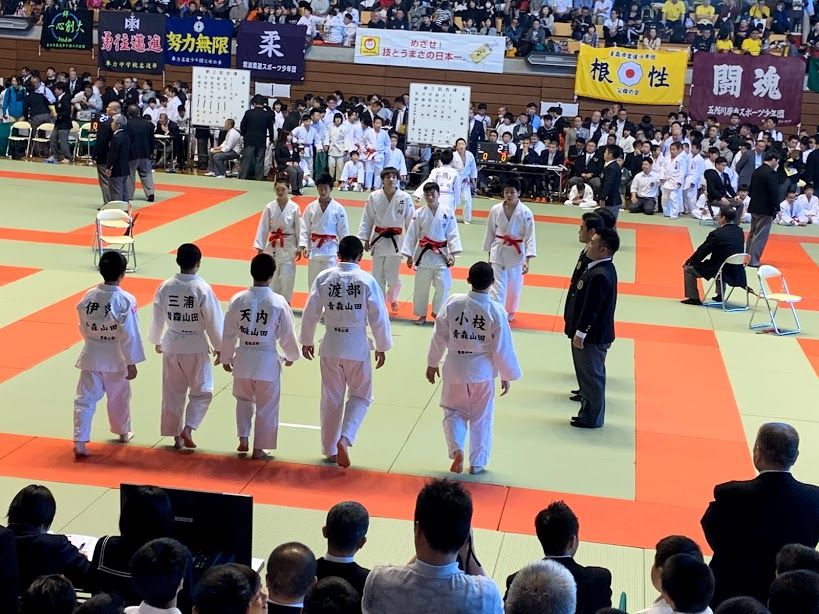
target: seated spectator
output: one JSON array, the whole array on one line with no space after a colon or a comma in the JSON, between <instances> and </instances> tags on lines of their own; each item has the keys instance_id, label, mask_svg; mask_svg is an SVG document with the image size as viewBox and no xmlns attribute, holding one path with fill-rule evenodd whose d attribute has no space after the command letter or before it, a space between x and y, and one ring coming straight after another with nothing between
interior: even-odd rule
<instances>
[{"instance_id":1,"label":"seated spectator","mask_svg":"<svg viewBox=\"0 0 819 614\"><path fill-rule=\"evenodd\" d=\"M194 592L194 603L193 614L250 614L254 591L250 583L246 572L242 570L240 565L227 564L212 567L205 571Z\"/></svg>"},{"instance_id":2,"label":"seated spectator","mask_svg":"<svg viewBox=\"0 0 819 614\"><path fill-rule=\"evenodd\" d=\"M776 3L774 12L773 12L771 28L774 33L779 34L789 34L791 27L791 22L790 13L783 0L780 0Z\"/></svg>"},{"instance_id":3,"label":"seated spectator","mask_svg":"<svg viewBox=\"0 0 819 614\"><path fill-rule=\"evenodd\" d=\"M685 29L684 25L686 14L686 5L684 1L680 0L665 0L661 10L663 17L663 21L665 28L671 32L669 40L673 43L680 43L684 42Z\"/></svg>"},{"instance_id":4,"label":"seated spectator","mask_svg":"<svg viewBox=\"0 0 819 614\"><path fill-rule=\"evenodd\" d=\"M507 592L505 607L505 614L576 614L577 590L575 580L567 568L555 561L546 559L529 565L516 574Z\"/></svg>"},{"instance_id":5,"label":"seated spectator","mask_svg":"<svg viewBox=\"0 0 819 614\"><path fill-rule=\"evenodd\" d=\"M286 614L299 612L303 609L304 597L308 590L316 581L316 575L317 565L315 557L309 547L297 542L291 542L280 545L273 550L267 562L266 581L268 592L268 612L272 614L279 613Z\"/></svg>"},{"instance_id":6,"label":"seated spectator","mask_svg":"<svg viewBox=\"0 0 819 614\"><path fill-rule=\"evenodd\" d=\"M789 472L799 456L799 435L792 426L782 423L765 423L758 431L753 452L754 465L760 473L754 480L731 482L715 486L714 497L701 521L705 536L714 553L710 565L716 579L715 604L731 597L741 595L753 596L760 601L767 601L768 588L774 577L776 555L784 545L798 543L814 549L819 541L819 487L798 482Z\"/></svg>"},{"instance_id":7,"label":"seated spectator","mask_svg":"<svg viewBox=\"0 0 819 614\"><path fill-rule=\"evenodd\" d=\"M303 613L308 614L361 614L361 596L351 584L342 578L338 577L328 577L318 581L310 588L305 596Z\"/></svg>"},{"instance_id":8,"label":"seated spectator","mask_svg":"<svg viewBox=\"0 0 819 614\"><path fill-rule=\"evenodd\" d=\"M74 612L74 614L124 614L124 602L118 596L105 593L99 593L82 603Z\"/></svg>"},{"instance_id":9,"label":"seated spectator","mask_svg":"<svg viewBox=\"0 0 819 614\"><path fill-rule=\"evenodd\" d=\"M467 564L472 558L470 529L473 509L471 497L460 483L447 480L434 480L424 486L417 497L414 528L416 557L408 566L377 566L370 572L364 590L362 610L364 614L403 614L409 612L446 612L450 614L501 614L502 604L497 587L491 579L481 575L468 575L460 569L457 560L460 552L467 548Z\"/></svg>"},{"instance_id":10,"label":"seated spectator","mask_svg":"<svg viewBox=\"0 0 819 614\"><path fill-rule=\"evenodd\" d=\"M650 573L651 581L656 590L661 593L649 608L642 610L637 614L671 614L673 610L662 593L662 577L664 566L671 557L680 554L686 554L698 561L703 563L703 555L698 545L688 537L676 535L672 535L662 539L656 544L654 561ZM710 614L710 608L705 611Z\"/></svg>"},{"instance_id":11,"label":"seated spectator","mask_svg":"<svg viewBox=\"0 0 819 614\"><path fill-rule=\"evenodd\" d=\"M801 570L819 573L819 552L815 549L799 544L788 544L781 549L777 555L776 562L776 572L777 576L787 572Z\"/></svg>"},{"instance_id":12,"label":"seated spectator","mask_svg":"<svg viewBox=\"0 0 819 614\"><path fill-rule=\"evenodd\" d=\"M351 500L334 505L329 511L322 532L327 541L327 554L317 560L316 576L318 580L333 576L345 579L361 596L368 575L370 571L354 562L355 555L366 543L369 524L369 516L365 506Z\"/></svg>"},{"instance_id":13,"label":"seated spectator","mask_svg":"<svg viewBox=\"0 0 819 614\"><path fill-rule=\"evenodd\" d=\"M9 529L13 532L17 558L18 574L18 588L20 594L39 576L54 574L61 574L77 587L86 587L90 566L88 559L63 535L48 533L56 512L56 503L49 489L40 485L29 485L16 494L9 507L8 513Z\"/></svg>"},{"instance_id":14,"label":"seated spectator","mask_svg":"<svg viewBox=\"0 0 819 614\"><path fill-rule=\"evenodd\" d=\"M713 28L709 25L700 29L692 44L692 50L694 53L702 51L710 53L713 52L715 47L714 32Z\"/></svg>"},{"instance_id":15,"label":"seated spectator","mask_svg":"<svg viewBox=\"0 0 819 614\"><path fill-rule=\"evenodd\" d=\"M601 185L601 176L603 168L603 162L597 154L597 145L593 140L589 140L586 144L586 148L584 153L577 157L572 168L572 176L569 180L569 186L572 186L581 181L591 186L595 193L599 192Z\"/></svg>"},{"instance_id":16,"label":"seated spectator","mask_svg":"<svg viewBox=\"0 0 819 614\"><path fill-rule=\"evenodd\" d=\"M715 614L770 614L769 610L765 606L755 599L751 597L735 597L723 602L715 611Z\"/></svg>"},{"instance_id":17,"label":"seated spectator","mask_svg":"<svg viewBox=\"0 0 819 614\"><path fill-rule=\"evenodd\" d=\"M762 47L763 43L762 38L762 31L756 27L750 30L748 37L743 40L740 48L743 53L758 57L762 51Z\"/></svg>"},{"instance_id":18,"label":"seated spectator","mask_svg":"<svg viewBox=\"0 0 819 614\"><path fill-rule=\"evenodd\" d=\"M777 577L771 584L768 605L771 614L819 614L819 574L808 571L801 570L787 572Z\"/></svg>"},{"instance_id":19,"label":"seated spectator","mask_svg":"<svg viewBox=\"0 0 819 614\"><path fill-rule=\"evenodd\" d=\"M798 203L795 191L791 189L788 189L784 200L779 204L779 211L774 220L776 224L787 226L806 226L808 222L807 212L803 210L800 203Z\"/></svg>"},{"instance_id":20,"label":"seated spectator","mask_svg":"<svg viewBox=\"0 0 819 614\"><path fill-rule=\"evenodd\" d=\"M263 583L260 575L248 566L234 563L230 563L228 566L236 569L246 578L250 587L252 596L250 602L247 614L263 614L267 612L268 606L268 597L265 584Z\"/></svg>"},{"instance_id":21,"label":"seated spectator","mask_svg":"<svg viewBox=\"0 0 819 614\"><path fill-rule=\"evenodd\" d=\"M74 588L70 581L61 575L45 575L35 579L22 595L19 612L21 614L72 614L76 606L76 596ZM15 610L9 610L9 614Z\"/></svg>"},{"instance_id":22,"label":"seated spectator","mask_svg":"<svg viewBox=\"0 0 819 614\"><path fill-rule=\"evenodd\" d=\"M238 159L241 151L242 141L241 135L235 127L235 120L229 118L224 121L225 136L221 144L209 149L208 156L208 169L204 176L212 176L218 178L224 178L226 170L226 163L232 160Z\"/></svg>"},{"instance_id":23,"label":"seated spectator","mask_svg":"<svg viewBox=\"0 0 819 614\"><path fill-rule=\"evenodd\" d=\"M587 27L587 29L580 42L583 44L589 45L593 47L597 47L599 42L599 37L596 30L595 26L591 25Z\"/></svg>"},{"instance_id":24,"label":"seated spectator","mask_svg":"<svg viewBox=\"0 0 819 614\"><path fill-rule=\"evenodd\" d=\"M590 27L593 27L593 22L588 7L582 7L578 15L573 18L572 25L572 38L579 41L582 40L589 30Z\"/></svg>"},{"instance_id":25,"label":"seated spectator","mask_svg":"<svg viewBox=\"0 0 819 614\"><path fill-rule=\"evenodd\" d=\"M659 194L660 184L658 176L652 172L653 163L650 157L641 160L641 171L633 177L630 189L631 197L631 203L627 206L628 212L635 213L641 212L647 215L652 215L657 207L657 199Z\"/></svg>"},{"instance_id":26,"label":"seated spectator","mask_svg":"<svg viewBox=\"0 0 819 614\"><path fill-rule=\"evenodd\" d=\"M814 195L814 188L813 184L808 183L803 186L803 193L798 196L797 201L798 204L805 213L807 223L815 224L819 223L819 197Z\"/></svg>"},{"instance_id":27,"label":"seated spectator","mask_svg":"<svg viewBox=\"0 0 819 614\"><path fill-rule=\"evenodd\" d=\"M574 184L569 191L568 198L563 204L567 206L578 206L582 208L591 209L597 208L597 203L592 188L582 181Z\"/></svg>"},{"instance_id":28,"label":"seated spectator","mask_svg":"<svg viewBox=\"0 0 819 614\"><path fill-rule=\"evenodd\" d=\"M599 608L611 606L611 574L607 569L600 567L583 567L573 559L579 547L579 523L577 517L563 501L557 501L539 512L535 520L535 530L546 560L553 560L566 568L575 579L577 591L576 614L594 614ZM507 590L515 579L516 573L506 579Z\"/></svg>"},{"instance_id":29,"label":"seated spectator","mask_svg":"<svg viewBox=\"0 0 819 614\"><path fill-rule=\"evenodd\" d=\"M150 541L138 549L131 560L131 574L135 590L141 601L139 605L126 608L126 614L179 614L177 607L178 594L183 587L185 578L191 565L191 555L188 549L176 540L168 538L158 538Z\"/></svg>"},{"instance_id":30,"label":"seated spectator","mask_svg":"<svg viewBox=\"0 0 819 614\"><path fill-rule=\"evenodd\" d=\"M612 9L609 18L603 22L605 45L607 47L617 46L623 42L624 24L616 9Z\"/></svg>"},{"instance_id":31,"label":"seated spectator","mask_svg":"<svg viewBox=\"0 0 819 614\"><path fill-rule=\"evenodd\" d=\"M709 568L702 560L687 554L675 554L664 563L661 578L662 597L669 607L665 612L685 614L706 614L712 612L708 606L714 594L714 579L713 574Z\"/></svg>"}]
</instances>

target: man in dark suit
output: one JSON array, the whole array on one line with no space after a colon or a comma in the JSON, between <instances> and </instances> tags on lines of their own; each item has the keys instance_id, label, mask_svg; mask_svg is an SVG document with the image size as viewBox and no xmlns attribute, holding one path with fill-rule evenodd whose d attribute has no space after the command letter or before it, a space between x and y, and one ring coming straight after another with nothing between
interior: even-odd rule
<instances>
[{"instance_id":1,"label":"man in dark suit","mask_svg":"<svg viewBox=\"0 0 819 614\"><path fill-rule=\"evenodd\" d=\"M12 531L4 527L0 526L0 612L14 612L17 610L18 586L18 578L17 561L14 540L14 535Z\"/></svg>"},{"instance_id":2,"label":"man in dark suit","mask_svg":"<svg viewBox=\"0 0 819 614\"><path fill-rule=\"evenodd\" d=\"M726 172L727 162L726 158L720 156L715 159L715 168L706 170L704 174L704 178L706 182L706 197L710 206L715 207L719 207L730 204L732 199L736 198L736 193ZM739 223L738 219L735 223Z\"/></svg>"},{"instance_id":3,"label":"man in dark suit","mask_svg":"<svg viewBox=\"0 0 819 614\"><path fill-rule=\"evenodd\" d=\"M542 151L540 155L540 164L548 166L560 166L564 164L564 152L559 150L557 142L552 141L548 143L547 148ZM551 171L547 171L545 177L547 192L547 196L559 192L560 184L560 176L557 172Z\"/></svg>"},{"instance_id":4,"label":"man in dark suit","mask_svg":"<svg viewBox=\"0 0 819 614\"><path fill-rule=\"evenodd\" d=\"M403 96L399 96L394 99L395 107L391 118L390 131L396 133L399 139L398 148L403 150L406 143L406 136L408 127L409 111L406 106Z\"/></svg>"},{"instance_id":5,"label":"man in dark suit","mask_svg":"<svg viewBox=\"0 0 819 614\"><path fill-rule=\"evenodd\" d=\"M71 163L72 159L69 137L72 126L72 109L71 98L66 92L66 83L59 82L54 85L53 91L56 97L54 127L50 135L50 157L44 161L50 163L57 163L61 157L63 163Z\"/></svg>"},{"instance_id":6,"label":"man in dark suit","mask_svg":"<svg viewBox=\"0 0 819 614\"><path fill-rule=\"evenodd\" d=\"M94 158L96 163L98 175L98 182L102 193L103 201L103 205L107 204L111 199L109 178L106 172L106 168L111 141L113 134L111 123L111 118L120 112L120 105L116 102L110 102L105 108L105 114L100 116L96 133L96 140L94 150Z\"/></svg>"},{"instance_id":7,"label":"man in dark suit","mask_svg":"<svg viewBox=\"0 0 819 614\"><path fill-rule=\"evenodd\" d=\"M127 182L130 171L129 159L130 143L126 129L128 124L127 120L122 114L117 114L112 119L111 128L113 132L106 165L106 173L109 179L111 201L128 201Z\"/></svg>"},{"instance_id":8,"label":"man in dark suit","mask_svg":"<svg viewBox=\"0 0 819 614\"><path fill-rule=\"evenodd\" d=\"M749 595L763 602L767 601L769 587L774 577L777 552L786 544L801 544L814 549L819 541L819 488L796 480L790 471L799 456L799 435L792 426L782 423L765 423L758 431L753 451L753 462L760 474L753 480L729 482L715 486L714 499L709 505L701 521L705 536L714 553L710 565L716 580L716 589L713 606L736 595Z\"/></svg>"},{"instance_id":9,"label":"man in dark suit","mask_svg":"<svg viewBox=\"0 0 819 614\"><path fill-rule=\"evenodd\" d=\"M589 263L577 283L577 291L572 301L570 316L566 321L564 332L571 339L573 361L578 382L581 406L577 416L571 419L570 425L577 428L599 428L603 426L605 415L605 394L606 378L605 361L607 352L614 339L614 317L617 295L617 277L612 258L619 248L620 241L617 231L607 228L598 231L591 237L586 250Z\"/></svg>"},{"instance_id":10,"label":"man in dark suit","mask_svg":"<svg viewBox=\"0 0 819 614\"><path fill-rule=\"evenodd\" d=\"M736 222L737 211L732 205L722 205L717 221L719 227L711 232L703 243L683 265L685 297L681 302L688 305L702 305L697 284L697 278L713 279L723 262L730 256L743 253L744 233ZM744 267L738 265L726 265L722 272L724 286L746 288L747 284ZM713 300L722 301L721 288L717 286L718 295Z\"/></svg>"},{"instance_id":11,"label":"man in dark suit","mask_svg":"<svg viewBox=\"0 0 819 614\"><path fill-rule=\"evenodd\" d=\"M603 157L604 163L602 184L598 196L598 203L600 207L604 207L613 213L616 219L622 207L622 200L620 189L622 174L622 170L620 164L617 160L619 147L608 144L604 149Z\"/></svg>"},{"instance_id":12,"label":"man in dark suit","mask_svg":"<svg viewBox=\"0 0 819 614\"><path fill-rule=\"evenodd\" d=\"M322 532L328 543L327 554L317 560L316 576L318 580L328 577L338 577L345 580L358 591L359 596L362 596L369 570L355 563L354 556L364 546L369 523L369 516L365 507L358 502L348 501L333 506L329 511Z\"/></svg>"},{"instance_id":13,"label":"man in dark suit","mask_svg":"<svg viewBox=\"0 0 819 614\"><path fill-rule=\"evenodd\" d=\"M264 97L257 95L252 98L253 108L245 112L240 125L240 132L244 140L239 175L239 179L264 179L264 162L268 137L271 143L275 143L275 115L264 108L266 101Z\"/></svg>"},{"instance_id":14,"label":"man in dark suit","mask_svg":"<svg viewBox=\"0 0 819 614\"><path fill-rule=\"evenodd\" d=\"M469 112L468 145L468 149L475 157L477 154L477 146L479 142L486 141L485 122L475 118L474 112L471 108Z\"/></svg>"},{"instance_id":15,"label":"man in dark suit","mask_svg":"<svg viewBox=\"0 0 819 614\"><path fill-rule=\"evenodd\" d=\"M612 594L611 585L612 577L610 571L601 567L585 567L577 563L573 558L579 547L579 523L577 517L564 501L557 501L539 512L535 520L536 533L543 549L545 559L554 561L566 567L573 577L577 586L576 614L593 614L602 608L610 607ZM508 590L517 573L507 577L506 585Z\"/></svg>"},{"instance_id":16,"label":"man in dark suit","mask_svg":"<svg viewBox=\"0 0 819 614\"><path fill-rule=\"evenodd\" d=\"M83 91L84 87L84 83L82 79L80 79L74 67L69 67L68 78L66 82L66 92L69 96L69 98L73 98L77 94Z\"/></svg>"},{"instance_id":17,"label":"man in dark suit","mask_svg":"<svg viewBox=\"0 0 819 614\"><path fill-rule=\"evenodd\" d=\"M779 211L779 180L776 172L779 162L779 155L772 150L764 154L764 163L752 173L749 189L750 202L747 210L751 215L751 227L747 238L745 250L752 257L748 266L759 267L761 257L767 242L773 220Z\"/></svg>"},{"instance_id":18,"label":"man in dark suit","mask_svg":"<svg viewBox=\"0 0 819 614\"><path fill-rule=\"evenodd\" d=\"M302 610L305 595L310 587L316 582L317 562L311 550L306 546L297 542L289 542L281 545L274 549L268 560L266 570L266 581L268 592L268 614L296 614Z\"/></svg>"},{"instance_id":19,"label":"man in dark suit","mask_svg":"<svg viewBox=\"0 0 819 614\"><path fill-rule=\"evenodd\" d=\"M585 146L585 152L580 155L575 159L572 171L572 176L569 180L569 188L581 181L591 186L595 193L599 193L601 186L601 176L603 169L603 163L598 154L596 141L588 140Z\"/></svg>"},{"instance_id":20,"label":"man in dark suit","mask_svg":"<svg viewBox=\"0 0 819 614\"><path fill-rule=\"evenodd\" d=\"M155 198L152 163L155 142L154 133L155 128L152 122L142 117L138 106L134 105L127 108L128 124L127 130L130 142L129 153L129 172L127 186L127 192L129 199L133 199L135 190L135 174L139 173L141 184L148 202L154 202Z\"/></svg>"}]
</instances>

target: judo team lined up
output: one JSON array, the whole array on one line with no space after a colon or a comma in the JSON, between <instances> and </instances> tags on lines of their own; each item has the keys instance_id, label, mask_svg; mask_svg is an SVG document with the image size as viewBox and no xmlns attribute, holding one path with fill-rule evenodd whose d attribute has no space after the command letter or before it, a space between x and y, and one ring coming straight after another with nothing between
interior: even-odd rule
<instances>
[{"instance_id":1,"label":"judo team lined up","mask_svg":"<svg viewBox=\"0 0 819 614\"><path fill-rule=\"evenodd\" d=\"M233 375L239 453L265 460L277 446L282 369L302 357L312 361L317 353L321 378L320 419L322 453L329 461L346 468L351 464L349 451L373 399L371 352L377 369L383 367L392 344L389 310L398 310L401 262L416 272L413 305L416 324L425 324L431 286L434 329L427 359L426 379L433 384L441 374L445 434L452 472L464 472L466 434L470 431L469 471L480 474L489 463L495 381L499 376L503 395L521 374L509 326L518 305L523 277L536 250L534 220L531 210L519 200L520 186L513 178L504 189L504 200L491 208L483 247L490 257L469 268L470 293L450 296L451 268L462 248L451 194L443 194L435 181L423 184L423 202L416 210L411 195L398 188L398 170L386 167L381 174L383 187L369 194L357 237L349 235L346 210L331 197L332 179L325 175L317 181L318 196L300 216L299 207L289 198L287 176L275 181L276 198L263 210L254 246L258 253L249 265L253 286L233 296L224 315L211 286L198 275L202 253L195 244L181 244L176 253L180 273L162 283L155 293L148 341L163 358L161 436L173 437L175 449L196 448L193 434L205 417L213 395L212 359ZM120 287L127 263L122 253L111 251L102 255L98 267L104 282L88 291L76 307L85 342L76 365L81 371L74 404L74 454L78 458L88 457L92 417L98 402L106 395L110 430L124 443L133 437L130 418L130 381L137 376L137 364L145 360L134 297ZM298 259L308 258L309 293L297 338L291 302ZM372 258L372 276L358 266L366 250ZM314 339L320 323L325 330L317 352Z\"/></svg>"}]
</instances>

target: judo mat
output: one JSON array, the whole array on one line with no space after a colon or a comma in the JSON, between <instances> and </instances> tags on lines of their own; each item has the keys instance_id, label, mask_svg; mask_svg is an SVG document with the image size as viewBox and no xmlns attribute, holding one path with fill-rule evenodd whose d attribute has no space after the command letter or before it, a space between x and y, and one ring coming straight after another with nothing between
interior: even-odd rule
<instances>
[{"instance_id":1,"label":"judo mat","mask_svg":"<svg viewBox=\"0 0 819 614\"><path fill-rule=\"evenodd\" d=\"M794 474L801 480L819 482L819 419L814 408L819 391L819 235L817 228L774 228L762 260L781 268L793 292L804 297L798 307L803 333L789 338L748 330L749 314L682 305L682 264L712 228L690 220L622 213L618 225L623 243L615 259L620 280L616 340L609 354L607 426L597 431L575 430L567 423L578 407L567 398L575 383L562 318L566 288L579 251L577 228L582 210L557 205L529 204L536 216L538 254L527 277L513 332L524 375L495 406L493 457L486 475L460 477L474 496L477 553L488 572L499 580L540 555L533 527L535 513L556 499L564 499L580 516L582 545L577 559L613 569L615 596L625 590L632 610L654 598L648 577L655 541L673 532L689 535L706 547L698 522L717 482L754 476L750 450L758 425L771 420L787 420L801 432L802 452ZM231 376L216 368L214 401L196 437L197 451L177 453L159 433L161 361L149 345L133 386L132 414L136 439L129 445L114 444L101 403L91 432L93 458L76 463L71 453L72 404L80 339L74 307L85 289L98 282L90 248L100 195L94 168L4 161L0 164L0 464L0 509L23 484L35 481L52 486L59 505L54 530L95 535L116 531L119 483L134 482L252 494L255 500L254 556L265 557L276 544L296 538L323 553L320 529L326 509L345 498L362 501L374 517L370 539L359 557L362 565L408 560L412 550L411 522L416 492L429 477L450 477L438 403L441 389L425 382L426 353L433 327L412 325L412 274L402 266L401 305L392 323L394 348L374 377L375 400L351 452L353 467L346 471L321 463L318 427L319 364L302 360L284 370L279 447L271 462L237 458ZM197 242L204 254L201 272L223 302L250 283L249 266L259 213L273 195L273 184L156 173L157 202L147 203L136 188L138 272L128 275L123 286L138 298L144 340L149 322L149 305L158 283L176 272L173 252L181 242ZM467 267L481 258L485 217L494 200L478 198L473 225L459 225L464 249L453 270L453 292L465 291ZM335 192L356 232L366 194ZM297 315L306 295L306 265L298 266L294 305ZM295 201L305 206L316 194L310 190ZM756 286L755 271L749 268L749 284Z\"/></svg>"}]
</instances>

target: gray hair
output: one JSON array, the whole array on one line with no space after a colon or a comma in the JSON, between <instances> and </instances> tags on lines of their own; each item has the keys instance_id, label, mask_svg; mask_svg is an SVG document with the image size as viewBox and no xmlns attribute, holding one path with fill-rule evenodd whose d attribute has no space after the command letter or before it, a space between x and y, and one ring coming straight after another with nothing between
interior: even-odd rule
<instances>
[{"instance_id":1,"label":"gray hair","mask_svg":"<svg viewBox=\"0 0 819 614\"><path fill-rule=\"evenodd\" d=\"M778 422L770 422L762 425L757 433L756 447L764 459L780 468L788 470L795 464L799 454L799 435L795 428L789 424Z\"/></svg>"},{"instance_id":2,"label":"gray hair","mask_svg":"<svg viewBox=\"0 0 819 614\"><path fill-rule=\"evenodd\" d=\"M505 614L574 614L576 607L576 583L570 572L562 565L549 559L536 562L526 567L517 573L508 591L505 607Z\"/></svg>"},{"instance_id":3,"label":"gray hair","mask_svg":"<svg viewBox=\"0 0 819 614\"><path fill-rule=\"evenodd\" d=\"M128 121L125 116L120 113L113 115L112 122L118 124L116 125L121 129L127 128Z\"/></svg>"}]
</instances>

